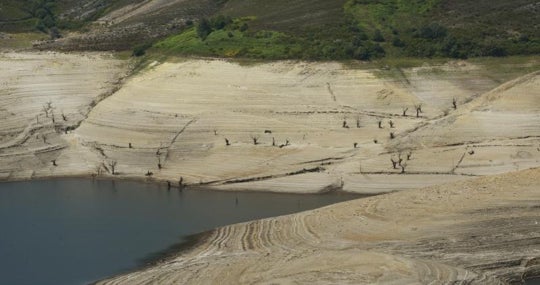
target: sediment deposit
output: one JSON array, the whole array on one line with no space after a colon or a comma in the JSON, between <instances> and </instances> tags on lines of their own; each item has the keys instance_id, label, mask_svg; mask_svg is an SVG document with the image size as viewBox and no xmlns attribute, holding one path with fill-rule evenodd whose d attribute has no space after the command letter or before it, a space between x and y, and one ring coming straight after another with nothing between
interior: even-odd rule
<instances>
[{"instance_id":1,"label":"sediment deposit","mask_svg":"<svg viewBox=\"0 0 540 285\"><path fill-rule=\"evenodd\" d=\"M113 58L110 54L89 53L85 54L35 53L24 53L6 52L0 54L0 178L9 180L68 175L87 175L89 168L94 166L86 164L84 152L70 164L55 168L51 162L66 152L75 153L81 145L69 135L87 116L92 107L117 89L121 78L127 75L127 63Z\"/></svg>"},{"instance_id":2,"label":"sediment deposit","mask_svg":"<svg viewBox=\"0 0 540 285\"><path fill-rule=\"evenodd\" d=\"M396 76L390 72L337 63L311 63L286 61L243 65L223 60L178 59L163 63L155 62L125 80L121 80L128 69L125 62L95 54L81 56L81 62L76 62L77 55L47 54L8 54L3 55L3 66L11 66L2 71L2 108L1 174L4 179L22 179L74 175L113 176L111 164L115 163L113 177L142 179L175 185L182 179L182 183L224 190L256 190L282 192L315 193L338 189L361 193L380 193L409 189L540 166L540 127L539 73L520 74L519 70L537 66L536 60L512 69L516 76L489 74L483 65L464 62L451 62L442 66L404 69ZM56 122L43 109L47 102L52 102ZM457 110L452 107L453 99L457 100ZM511 79L501 85L501 78Z\"/></svg>"},{"instance_id":3,"label":"sediment deposit","mask_svg":"<svg viewBox=\"0 0 540 285\"><path fill-rule=\"evenodd\" d=\"M128 77L131 63L103 54L0 53L0 179L5 180L31 179L74 175L126 179L140 179L151 182L207 187L222 190L237 190L312 193L340 190L367 194L401 192L354 201L303 213L216 229L198 246L163 264L102 282L108 284L134 284L285 283L374 283L389 284L453 282L488 284L505 284L539 272L539 233L540 99L540 76L535 59L511 69L513 73L489 73L487 67L469 62L451 62L445 65L403 69L396 75L388 71L338 63L275 62L244 65L223 60L177 59L163 63L155 62Z\"/></svg>"},{"instance_id":4,"label":"sediment deposit","mask_svg":"<svg viewBox=\"0 0 540 285\"><path fill-rule=\"evenodd\" d=\"M216 229L194 248L156 266L113 278L99 283L109 285L116 284L504 284L520 282L523 278L540 275L540 187L540 168L496 176L490 176L417 190L405 191L342 203L297 214L239 224Z\"/></svg>"}]
</instances>

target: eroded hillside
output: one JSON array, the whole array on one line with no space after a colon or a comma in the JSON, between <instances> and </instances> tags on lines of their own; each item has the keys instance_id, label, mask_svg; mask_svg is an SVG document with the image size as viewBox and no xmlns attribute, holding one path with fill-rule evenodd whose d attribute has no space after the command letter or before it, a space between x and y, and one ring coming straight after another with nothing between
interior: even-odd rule
<instances>
[{"instance_id":1,"label":"eroded hillside","mask_svg":"<svg viewBox=\"0 0 540 285\"><path fill-rule=\"evenodd\" d=\"M127 64L108 55L96 54L74 54L70 55L53 53L0 53L0 174L3 179L10 179L40 177L44 175L35 175L35 171L48 169L57 158L67 150L71 151L77 148L78 142L70 139L68 134L77 127L99 101L114 92L118 87L119 81L127 72ZM78 161L83 165L79 169L74 165L66 165L63 173L67 175L86 174L92 165L86 163L84 156L79 156Z\"/></svg>"},{"instance_id":2,"label":"eroded hillside","mask_svg":"<svg viewBox=\"0 0 540 285\"><path fill-rule=\"evenodd\" d=\"M225 190L254 190L298 192L319 192L337 189L363 193L376 193L408 189L450 181L468 179L474 176L512 171L540 165L538 101L538 72L520 76L518 71L535 70L537 63L534 58L497 73L487 64L468 62L453 62L443 65L404 69L397 76L383 70L366 69L334 63L312 63L285 61L247 65L220 60L180 60L163 63L155 62L124 82L119 90L94 106L95 98L112 90L123 68L104 68L99 64L120 66L121 62L97 60L88 66L88 71L70 70L55 58L71 56L41 54L39 63L28 61L19 78L28 78L43 85L30 85L24 81L11 79L12 74L5 70L4 108L6 116L2 152L3 177L9 179L75 175L113 176L118 177L168 181L175 187L179 182ZM54 75L35 75L32 68L47 68L50 74L59 74L54 81L49 79ZM13 55L4 57L6 62L15 66L23 60ZM54 109L55 121L42 109L50 101ZM519 77L501 85L499 80L508 78L508 74ZM100 71L89 80L92 70ZM27 111L15 112L18 107ZM455 98L457 110L452 104Z\"/></svg>"}]
</instances>

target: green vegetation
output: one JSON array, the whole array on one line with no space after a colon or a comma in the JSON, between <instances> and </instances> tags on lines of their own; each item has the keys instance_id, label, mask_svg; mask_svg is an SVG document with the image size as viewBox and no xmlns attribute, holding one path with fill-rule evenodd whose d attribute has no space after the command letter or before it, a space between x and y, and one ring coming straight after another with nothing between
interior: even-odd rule
<instances>
[{"instance_id":1,"label":"green vegetation","mask_svg":"<svg viewBox=\"0 0 540 285\"><path fill-rule=\"evenodd\" d=\"M138 57L142 56L146 54L146 50L150 48L153 45L149 43L145 43L145 44L138 45L134 47L132 54L132 56Z\"/></svg>"},{"instance_id":2,"label":"green vegetation","mask_svg":"<svg viewBox=\"0 0 540 285\"><path fill-rule=\"evenodd\" d=\"M242 57L264 59L345 59L353 58L366 60L371 58L384 56L384 51L379 44L367 41L363 41L361 37L355 38L354 33L347 30L342 33L347 40L337 40L331 37L310 33L303 36L289 34L279 31L250 29L251 23L255 21L256 17L250 17L234 19L220 15L209 19L202 18L195 26L186 30L179 35L170 37L154 45L155 50L169 54L230 57ZM336 32L341 31L337 28Z\"/></svg>"},{"instance_id":3,"label":"green vegetation","mask_svg":"<svg viewBox=\"0 0 540 285\"><path fill-rule=\"evenodd\" d=\"M144 13L123 23L111 25L111 32L99 42L76 44L100 49L131 50L134 56L143 56L152 43L154 52L169 54L265 59L345 60L350 59L367 60L385 58L445 58L498 57L517 55L540 55L540 30L536 24L540 22L538 6L534 0L407 0L187 0L181 3L163 7L151 13ZM48 33L52 37L59 37L62 30L81 30L88 23L114 10L143 0L80 1L70 0L3 0L0 4L0 32L24 32L39 31ZM133 29L126 33L125 27L139 23L144 32ZM184 21L178 22L179 14Z\"/></svg>"},{"instance_id":4,"label":"green vegetation","mask_svg":"<svg viewBox=\"0 0 540 285\"><path fill-rule=\"evenodd\" d=\"M528 0L509 1L497 0L468 1L464 0L451 1L447 0L356 0L340 1L320 0L272 1L254 0L247 2L243 0L229 0L220 11L229 17L219 16L208 19L204 18L197 23L196 28L190 28L179 35L167 39L157 44L156 49L172 53L196 55L279 59L284 58L315 59L354 59L367 60L385 57L394 58L461 58L536 54L540 53L540 35L534 25L527 25L525 19L540 19L531 6L534 1ZM238 21L248 25L242 30L238 29ZM221 26L217 27L214 22L221 18ZM230 17L236 17L233 22Z\"/></svg>"},{"instance_id":5,"label":"green vegetation","mask_svg":"<svg viewBox=\"0 0 540 285\"><path fill-rule=\"evenodd\" d=\"M13 34L6 38L0 38L0 49L4 48L11 49L27 49L32 47L32 41L43 40L49 36L39 33L19 33L17 34Z\"/></svg>"},{"instance_id":6,"label":"green vegetation","mask_svg":"<svg viewBox=\"0 0 540 285\"><path fill-rule=\"evenodd\" d=\"M170 37L154 45L154 49L169 54L210 56L231 57L244 57L270 59L296 58L300 52L301 46L295 43L294 39L282 33L274 31L267 31L247 32L247 26L246 19L233 20L225 17L220 17L211 19L203 19L195 26L190 28L179 35Z\"/></svg>"},{"instance_id":7,"label":"green vegetation","mask_svg":"<svg viewBox=\"0 0 540 285\"><path fill-rule=\"evenodd\" d=\"M88 23L113 10L129 4L143 0L129 0L95 1L55 0L2 0L0 3L0 31L5 32L15 33L39 31L45 33L50 33L52 28L56 28L62 30L79 30ZM53 30L53 35L58 34L58 30Z\"/></svg>"},{"instance_id":8,"label":"green vegetation","mask_svg":"<svg viewBox=\"0 0 540 285\"><path fill-rule=\"evenodd\" d=\"M532 7L526 7L534 1L513 1L491 0L478 1L456 0L403 1L395 0L376 1L370 0L350 0L345 6L346 12L354 17L360 27L375 38L379 32L391 41L381 45L392 56L463 58L485 56L501 56L521 54L536 54L540 52L540 40L538 30L532 25L523 25L526 19L539 19ZM516 21L516 16L522 19Z\"/></svg>"}]
</instances>

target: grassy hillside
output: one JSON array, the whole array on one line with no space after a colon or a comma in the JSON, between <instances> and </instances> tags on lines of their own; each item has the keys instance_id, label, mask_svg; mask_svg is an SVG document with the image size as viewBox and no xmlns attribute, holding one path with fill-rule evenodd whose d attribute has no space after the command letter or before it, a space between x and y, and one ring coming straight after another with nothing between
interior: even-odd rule
<instances>
[{"instance_id":1,"label":"grassy hillside","mask_svg":"<svg viewBox=\"0 0 540 285\"><path fill-rule=\"evenodd\" d=\"M409 1L395 0L348 0L338 1L324 0L310 1L304 0L276 1L252 0L229 0L218 13L234 18L251 17L247 30L240 32L229 26L211 31L208 39L185 41L186 37L195 35L192 27L184 35L174 36L155 46L158 51L176 52L180 54L267 58L342 59L359 59L364 60L383 57L428 57L459 58L532 54L540 54L539 16L540 6L531 0L506 1L498 0L469 1L465 0L413 0ZM278 31L279 37L261 38L259 34L273 35ZM232 33L232 37L222 37L224 31Z\"/></svg>"},{"instance_id":2,"label":"grassy hillside","mask_svg":"<svg viewBox=\"0 0 540 285\"><path fill-rule=\"evenodd\" d=\"M109 12L128 4L132 4L143 1L143 0L60 0L2 0L0 3L0 31L16 33L37 31L47 33L54 27L63 30L72 30L79 29L88 23Z\"/></svg>"},{"instance_id":3,"label":"grassy hillside","mask_svg":"<svg viewBox=\"0 0 540 285\"><path fill-rule=\"evenodd\" d=\"M254 29L273 30L296 34L304 32L307 30L319 30L325 27L335 27L342 23L344 14L343 7L347 0L313 0L309 1L303 0L275 0L271 1L259 0L228 0L220 13L234 17L243 17L254 16L255 20L251 24Z\"/></svg>"},{"instance_id":4,"label":"grassy hillside","mask_svg":"<svg viewBox=\"0 0 540 285\"><path fill-rule=\"evenodd\" d=\"M290 58L313 59L355 59L366 60L384 57L468 58L472 57L540 54L540 5L535 0L408 0L217 0L196 0L143 2L158 5L156 9L136 13L109 26L101 26L98 30L71 40L50 44L49 48L74 49L127 50L138 46L140 56L150 44L154 44L154 52L171 54L275 59ZM88 23L122 7L143 1L115 0L3 0L0 4L0 31L15 32L41 31L49 34L53 28L79 30ZM200 36L197 32L202 21L210 22L220 17L231 18L231 22L219 27L212 27Z\"/></svg>"},{"instance_id":5,"label":"grassy hillside","mask_svg":"<svg viewBox=\"0 0 540 285\"><path fill-rule=\"evenodd\" d=\"M508 1L498 0L485 0L479 1L457 0L404 1L394 0L378 1L368 0L350 0L345 7L346 11L354 17L360 27L368 32L373 40L378 38L384 48L391 54L401 56L431 57L435 56L452 57L500 56L515 54L535 54L540 52L539 33L538 24L540 19L538 15L540 6L529 0Z\"/></svg>"}]
</instances>

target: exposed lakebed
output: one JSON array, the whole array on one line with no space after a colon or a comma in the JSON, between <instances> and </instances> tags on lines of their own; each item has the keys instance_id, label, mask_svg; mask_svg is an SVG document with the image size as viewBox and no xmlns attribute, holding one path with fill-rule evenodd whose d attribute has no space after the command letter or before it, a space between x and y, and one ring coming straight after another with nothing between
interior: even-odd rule
<instances>
[{"instance_id":1,"label":"exposed lakebed","mask_svg":"<svg viewBox=\"0 0 540 285\"><path fill-rule=\"evenodd\" d=\"M189 236L221 226L250 220L298 212L360 197L352 194L336 193L316 195L305 195L216 191L167 189L156 185L124 181L111 181L76 179L0 183L0 275L6 284L85 284L145 265L145 261L171 246L185 243Z\"/></svg>"}]
</instances>

